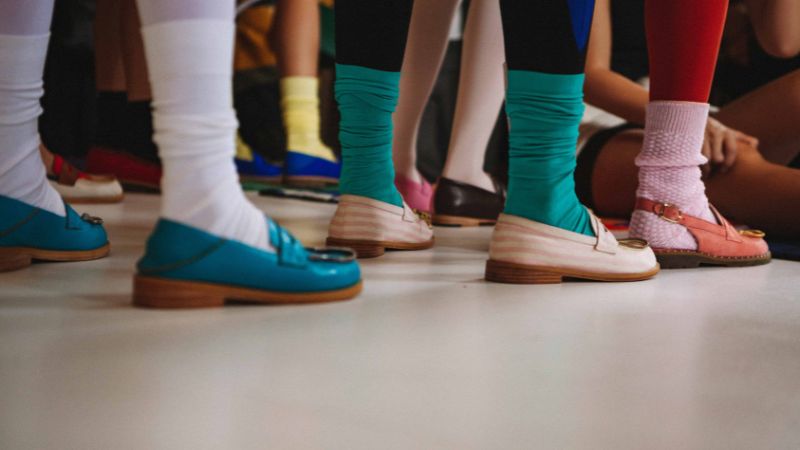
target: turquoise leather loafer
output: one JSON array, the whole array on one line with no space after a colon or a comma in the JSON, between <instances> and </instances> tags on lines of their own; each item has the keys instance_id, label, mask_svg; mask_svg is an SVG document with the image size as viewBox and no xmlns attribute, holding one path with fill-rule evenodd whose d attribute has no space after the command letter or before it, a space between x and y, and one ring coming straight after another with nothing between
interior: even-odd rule
<instances>
[{"instance_id":1,"label":"turquoise leather loafer","mask_svg":"<svg viewBox=\"0 0 800 450\"><path fill-rule=\"evenodd\" d=\"M227 299L266 304L323 302L351 299L361 291L361 275L354 253L348 249L306 249L289 233L270 219L266 219L270 242L277 252L270 252L217 236L196 228L161 218L148 241L145 254L137 266L138 272L134 280L134 305L161 308L185 308L222 306Z\"/></svg>"},{"instance_id":2,"label":"turquoise leather loafer","mask_svg":"<svg viewBox=\"0 0 800 450\"><path fill-rule=\"evenodd\" d=\"M44 261L83 261L101 258L108 255L110 247L101 219L84 214L81 216L65 203L66 216L60 216L17 200L0 195L0 272L19 269L30 265L33 260Z\"/></svg>"}]
</instances>

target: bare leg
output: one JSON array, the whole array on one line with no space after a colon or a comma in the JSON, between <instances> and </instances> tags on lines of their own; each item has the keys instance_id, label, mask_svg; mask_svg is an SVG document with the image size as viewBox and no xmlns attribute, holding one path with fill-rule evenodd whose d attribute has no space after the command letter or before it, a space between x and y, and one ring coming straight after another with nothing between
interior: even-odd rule
<instances>
[{"instance_id":1,"label":"bare leg","mask_svg":"<svg viewBox=\"0 0 800 450\"><path fill-rule=\"evenodd\" d=\"M145 56L144 45L141 33L141 25L135 0L122 0L121 12L121 25L123 60L125 72L126 86L129 101L133 102L144 101L150 101L152 97L148 74L147 62Z\"/></svg>"},{"instance_id":2,"label":"bare leg","mask_svg":"<svg viewBox=\"0 0 800 450\"><path fill-rule=\"evenodd\" d=\"M800 154L800 128L798 128L798 117L800 117L800 71L795 71L776 80L730 103L721 109L718 118L724 124L759 138L759 149L766 159L777 164L786 165Z\"/></svg>"},{"instance_id":3,"label":"bare leg","mask_svg":"<svg viewBox=\"0 0 800 450\"><path fill-rule=\"evenodd\" d=\"M461 0L416 0L414 4L400 83L400 96L394 119L393 157L396 174L419 183L422 179L416 167L416 146L421 116L430 96L446 50L450 23Z\"/></svg>"},{"instance_id":4,"label":"bare leg","mask_svg":"<svg viewBox=\"0 0 800 450\"><path fill-rule=\"evenodd\" d=\"M494 185L491 179L483 170L485 151L498 117L504 96L504 45L500 12L498 0L472 0L465 28L458 96L453 127L443 176L452 179L474 185L489 191L494 191Z\"/></svg>"},{"instance_id":5,"label":"bare leg","mask_svg":"<svg viewBox=\"0 0 800 450\"><path fill-rule=\"evenodd\" d=\"M319 6L317 0L279 0L276 12L276 52L278 56L279 69L282 76L317 76L320 34L319 21Z\"/></svg>"},{"instance_id":6,"label":"bare leg","mask_svg":"<svg viewBox=\"0 0 800 450\"><path fill-rule=\"evenodd\" d=\"M123 92L126 88L126 82L122 57L122 48L120 32L121 14L121 6L122 0L105 0L97 3L94 26L95 40L95 66L96 86L98 91Z\"/></svg>"},{"instance_id":7,"label":"bare leg","mask_svg":"<svg viewBox=\"0 0 800 450\"><path fill-rule=\"evenodd\" d=\"M800 217L793 208L778 207L774 205L800 205L800 170L789 168L766 161L755 147L743 143L736 163L729 172L717 174L706 181L707 194L711 202L725 215L736 221L761 229L772 235L795 237L800 235ZM626 217L633 211L637 181L637 173L634 160L642 145L643 135L642 130L632 130L620 134L610 140L601 151L596 161L592 178L592 194L595 210L602 216Z\"/></svg>"}]
</instances>

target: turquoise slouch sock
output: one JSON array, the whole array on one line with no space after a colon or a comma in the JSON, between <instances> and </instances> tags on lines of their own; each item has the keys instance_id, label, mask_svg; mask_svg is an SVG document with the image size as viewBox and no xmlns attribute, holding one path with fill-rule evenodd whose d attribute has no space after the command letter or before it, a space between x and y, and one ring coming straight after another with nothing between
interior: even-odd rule
<instances>
[{"instance_id":1,"label":"turquoise slouch sock","mask_svg":"<svg viewBox=\"0 0 800 450\"><path fill-rule=\"evenodd\" d=\"M395 187L394 182L395 175L392 157L393 126L392 115L398 102L400 73L377 70L358 66L337 64L336 70L335 94L341 116L339 136L342 149L342 169L339 183L341 193L363 196L398 206L403 206L402 197Z\"/></svg>"},{"instance_id":2,"label":"turquoise slouch sock","mask_svg":"<svg viewBox=\"0 0 800 450\"><path fill-rule=\"evenodd\" d=\"M509 69L506 105L506 109L510 124L509 183L505 213L518 216L585 235L594 236L588 211L579 201L575 192L574 172L576 165L576 146L578 135L578 127L584 110L583 99L584 74L553 74Z\"/></svg>"}]
</instances>

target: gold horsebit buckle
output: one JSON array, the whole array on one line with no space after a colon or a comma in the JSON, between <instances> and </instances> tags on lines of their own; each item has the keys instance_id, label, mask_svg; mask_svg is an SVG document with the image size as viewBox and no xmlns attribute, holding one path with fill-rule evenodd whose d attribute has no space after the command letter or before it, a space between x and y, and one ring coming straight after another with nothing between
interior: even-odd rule
<instances>
[{"instance_id":1,"label":"gold horsebit buckle","mask_svg":"<svg viewBox=\"0 0 800 450\"><path fill-rule=\"evenodd\" d=\"M656 210L654 211L659 218L667 222L675 224L679 224L683 218L682 211L673 204L666 202L664 202L657 205ZM666 216L666 212L669 208L674 208L675 211L677 211L677 218L674 218Z\"/></svg>"}]
</instances>

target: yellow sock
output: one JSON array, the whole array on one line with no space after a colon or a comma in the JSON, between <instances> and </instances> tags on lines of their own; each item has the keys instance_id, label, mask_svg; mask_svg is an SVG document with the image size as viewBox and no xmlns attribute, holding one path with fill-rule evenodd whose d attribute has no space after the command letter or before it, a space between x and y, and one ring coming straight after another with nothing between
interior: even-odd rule
<instances>
[{"instance_id":1,"label":"yellow sock","mask_svg":"<svg viewBox=\"0 0 800 450\"><path fill-rule=\"evenodd\" d=\"M247 161L253 161L253 156L252 149L242 140L240 135L237 132L236 139L236 153L235 155L236 159Z\"/></svg>"},{"instance_id":2,"label":"yellow sock","mask_svg":"<svg viewBox=\"0 0 800 450\"><path fill-rule=\"evenodd\" d=\"M281 104L287 139L287 149L332 161L336 160L335 153L320 140L320 119L318 89L318 78L308 76L291 76L280 79L281 91Z\"/></svg>"}]
</instances>

